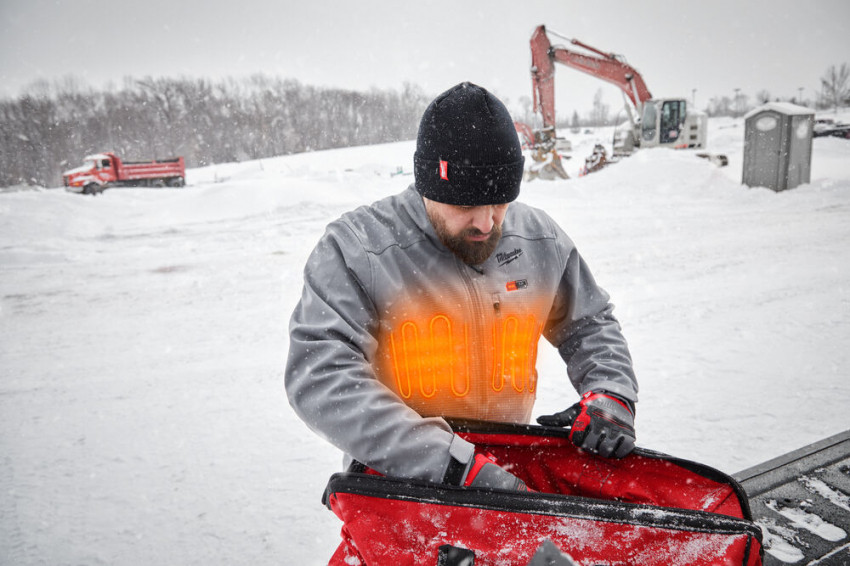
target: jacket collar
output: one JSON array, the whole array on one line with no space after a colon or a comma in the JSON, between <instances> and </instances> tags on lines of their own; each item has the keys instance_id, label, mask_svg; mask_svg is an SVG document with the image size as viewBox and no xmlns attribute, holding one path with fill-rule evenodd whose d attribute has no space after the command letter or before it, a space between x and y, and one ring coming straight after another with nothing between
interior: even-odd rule
<instances>
[{"instance_id":1,"label":"jacket collar","mask_svg":"<svg viewBox=\"0 0 850 566\"><path fill-rule=\"evenodd\" d=\"M423 199L416 189L413 183L401 195L404 209L407 211L416 228L441 252L454 255L442 242L439 238L433 226L427 213Z\"/></svg>"}]
</instances>

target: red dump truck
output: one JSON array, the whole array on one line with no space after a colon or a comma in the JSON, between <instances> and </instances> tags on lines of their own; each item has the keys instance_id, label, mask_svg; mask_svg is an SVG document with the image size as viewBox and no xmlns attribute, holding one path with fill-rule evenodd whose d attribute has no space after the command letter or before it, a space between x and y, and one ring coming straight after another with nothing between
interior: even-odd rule
<instances>
[{"instance_id":1,"label":"red dump truck","mask_svg":"<svg viewBox=\"0 0 850 566\"><path fill-rule=\"evenodd\" d=\"M185 185L185 165L183 157L179 157L149 161L124 161L112 152L105 152L84 157L84 165L63 173L64 187L71 192L86 194L96 194L111 186L174 187L181 187Z\"/></svg>"}]
</instances>

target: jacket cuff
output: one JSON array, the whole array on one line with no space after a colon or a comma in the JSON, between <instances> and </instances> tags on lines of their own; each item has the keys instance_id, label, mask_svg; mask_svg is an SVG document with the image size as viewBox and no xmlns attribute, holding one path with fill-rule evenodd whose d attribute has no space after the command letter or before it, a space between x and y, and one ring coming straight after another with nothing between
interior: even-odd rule
<instances>
[{"instance_id":1,"label":"jacket cuff","mask_svg":"<svg viewBox=\"0 0 850 566\"><path fill-rule=\"evenodd\" d=\"M474 458L475 445L465 440L457 435L454 435L449 446L449 461L443 477L442 483L453 485L462 485Z\"/></svg>"},{"instance_id":2,"label":"jacket cuff","mask_svg":"<svg viewBox=\"0 0 850 566\"><path fill-rule=\"evenodd\" d=\"M635 402L617 393L608 390L602 389L598 389L593 392L604 394L610 397L612 397L622 402L627 406L631 413L633 417L636 415L636 406Z\"/></svg>"}]
</instances>

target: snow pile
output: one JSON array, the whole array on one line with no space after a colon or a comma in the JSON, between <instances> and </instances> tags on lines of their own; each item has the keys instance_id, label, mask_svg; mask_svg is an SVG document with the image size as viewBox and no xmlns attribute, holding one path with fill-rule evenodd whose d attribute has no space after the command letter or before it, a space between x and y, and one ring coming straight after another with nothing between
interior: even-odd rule
<instances>
[{"instance_id":1,"label":"snow pile","mask_svg":"<svg viewBox=\"0 0 850 566\"><path fill-rule=\"evenodd\" d=\"M411 181L413 141L210 167L189 171L188 187L179 190L115 189L93 198L54 190L0 193L0 489L0 562L19 564L280 564L322 564L338 542L338 520L318 502L328 476L340 466L341 455L303 426L288 407L282 385L289 314L299 296L303 263L327 223L346 210L401 190ZM743 124L729 119L709 122L711 150L729 155L730 165L722 170L686 152L650 149L582 179L574 176L595 142L611 143L608 130L574 140L575 156L566 166L573 180L526 183L521 198L550 212L571 235L612 297L631 345L642 390L637 416L638 445L706 463L731 473L849 428L850 300L850 142L834 138L815 138L811 184L783 193L741 186ZM538 414L560 410L576 401L556 352L544 345L540 348Z\"/></svg>"}]
</instances>

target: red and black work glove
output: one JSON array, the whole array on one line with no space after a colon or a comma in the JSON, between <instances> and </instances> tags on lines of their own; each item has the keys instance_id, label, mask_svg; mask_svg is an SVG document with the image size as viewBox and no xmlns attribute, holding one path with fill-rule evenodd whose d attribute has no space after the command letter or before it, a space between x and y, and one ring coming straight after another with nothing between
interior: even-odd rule
<instances>
[{"instance_id":1,"label":"red and black work glove","mask_svg":"<svg viewBox=\"0 0 850 566\"><path fill-rule=\"evenodd\" d=\"M462 485L471 487L482 488L488 488L521 491L528 491L528 488L523 481L495 463L491 456L478 453L474 456L469 469L463 481Z\"/></svg>"},{"instance_id":2,"label":"red and black work glove","mask_svg":"<svg viewBox=\"0 0 850 566\"><path fill-rule=\"evenodd\" d=\"M570 438L575 445L592 453L597 453L604 457L623 458L635 448L634 412L627 402L608 394L600 392L586 392L578 403L565 410L555 414L537 417L537 422L544 426L571 427Z\"/></svg>"}]
</instances>

